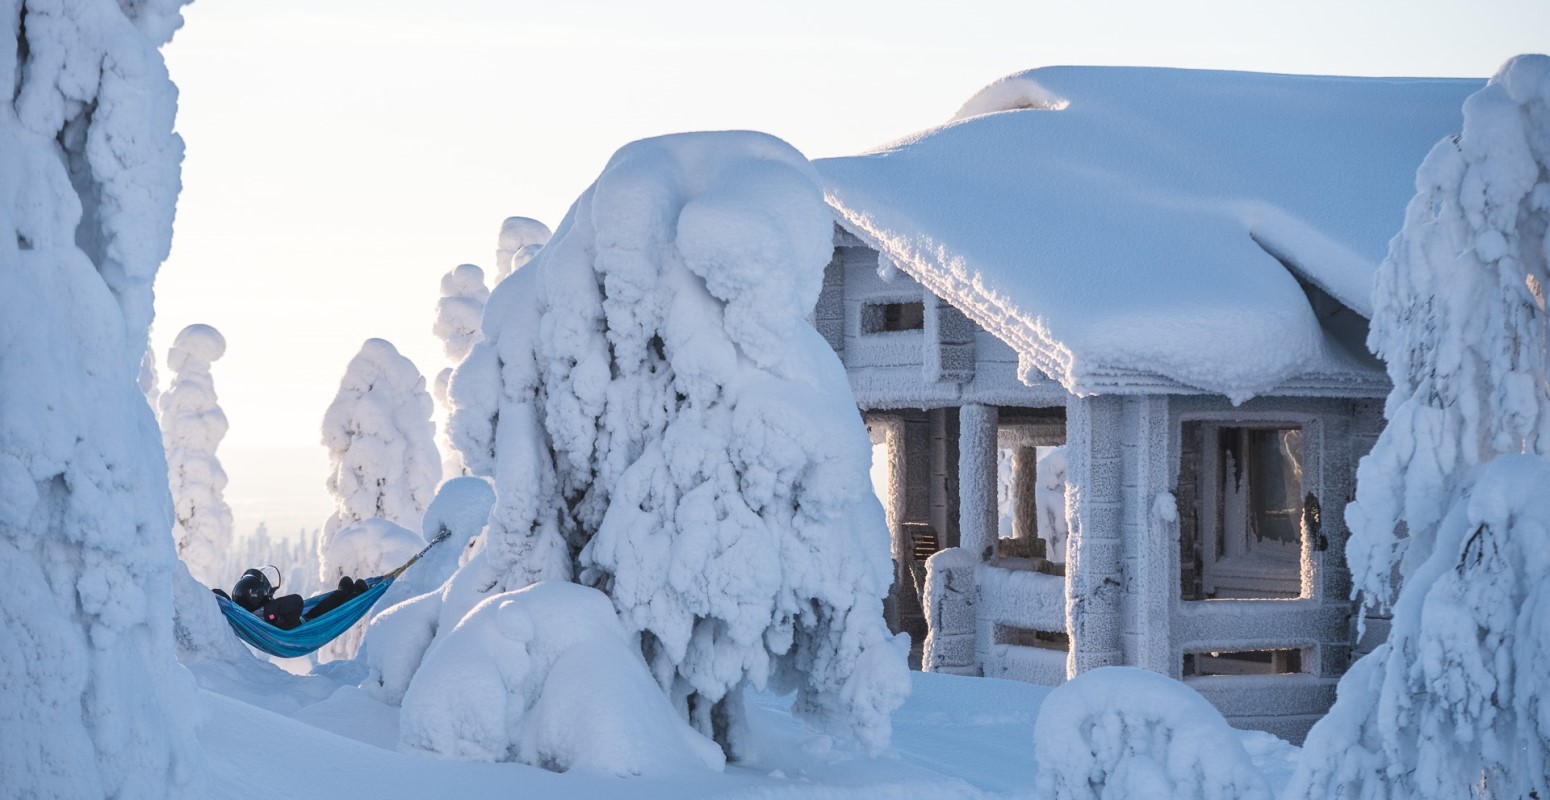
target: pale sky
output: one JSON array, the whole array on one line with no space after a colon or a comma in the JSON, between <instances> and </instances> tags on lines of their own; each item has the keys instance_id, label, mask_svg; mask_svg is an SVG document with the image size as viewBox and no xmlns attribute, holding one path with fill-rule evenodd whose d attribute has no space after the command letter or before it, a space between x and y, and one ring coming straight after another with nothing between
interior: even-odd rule
<instances>
[{"instance_id":1,"label":"pale sky","mask_svg":"<svg viewBox=\"0 0 1550 800\"><path fill-rule=\"evenodd\" d=\"M197 0L165 56L181 93L178 127L188 146L172 254L158 277L154 344L161 358L180 328L199 321L221 329L229 347L212 371L231 429L222 452L257 447L317 448L309 460L275 471L324 491L319 426L347 362L368 337L388 338L431 379L445 364L431 329L441 274L464 261L490 269L499 222L508 215L532 216L554 227L616 149L631 140L675 131L746 128L779 135L813 158L850 154L944 121L978 88L1010 72L1056 64L1148 65L1325 74L1487 77L1514 53L1550 51L1550 0L1222 2L812 2L534 2L490 0ZM232 494L252 493L247 471L228 460ZM257 520L239 507L238 532L246 533Z\"/></svg>"}]
</instances>

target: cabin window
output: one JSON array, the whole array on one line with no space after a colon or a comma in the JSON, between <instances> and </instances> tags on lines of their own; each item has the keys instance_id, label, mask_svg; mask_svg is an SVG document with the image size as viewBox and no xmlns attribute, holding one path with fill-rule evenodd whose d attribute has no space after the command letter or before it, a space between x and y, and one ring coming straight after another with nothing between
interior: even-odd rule
<instances>
[{"instance_id":1,"label":"cabin window","mask_svg":"<svg viewBox=\"0 0 1550 800\"><path fill-rule=\"evenodd\" d=\"M924 303L920 301L910 302L871 303L863 306L861 320L862 332L870 334L924 329Z\"/></svg>"},{"instance_id":2,"label":"cabin window","mask_svg":"<svg viewBox=\"0 0 1550 800\"><path fill-rule=\"evenodd\" d=\"M1067 652L1070 645L1068 634L1064 631L1049 631L1024 628L998 623L993 628L994 642L1000 645L1012 645Z\"/></svg>"},{"instance_id":3,"label":"cabin window","mask_svg":"<svg viewBox=\"0 0 1550 800\"><path fill-rule=\"evenodd\" d=\"M1305 673L1303 649L1279 649L1233 652L1220 651L1189 653L1184 654L1181 672L1184 677L1198 677L1228 675L1272 675Z\"/></svg>"},{"instance_id":4,"label":"cabin window","mask_svg":"<svg viewBox=\"0 0 1550 800\"><path fill-rule=\"evenodd\" d=\"M1195 502L1181 525L1184 572L1183 591L1185 599L1237 598L1242 599L1292 599L1302 595L1302 559L1304 531L1303 430L1295 425L1234 427L1196 423L1185 426L1186 457L1199 463L1185 464L1180 474L1192 484Z\"/></svg>"}]
</instances>

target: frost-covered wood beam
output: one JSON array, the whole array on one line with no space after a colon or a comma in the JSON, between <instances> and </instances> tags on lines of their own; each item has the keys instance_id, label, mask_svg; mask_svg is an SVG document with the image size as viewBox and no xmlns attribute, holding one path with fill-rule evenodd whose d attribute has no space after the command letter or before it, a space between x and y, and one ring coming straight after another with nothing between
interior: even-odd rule
<instances>
[{"instance_id":1,"label":"frost-covered wood beam","mask_svg":"<svg viewBox=\"0 0 1550 800\"><path fill-rule=\"evenodd\" d=\"M997 534L997 407L971 402L962 406L959 412L959 478L960 494L959 513L960 547L980 561L986 561L993 551Z\"/></svg>"},{"instance_id":2,"label":"frost-covered wood beam","mask_svg":"<svg viewBox=\"0 0 1550 800\"><path fill-rule=\"evenodd\" d=\"M1068 678L1101 666L1119 665L1123 663L1123 641L1121 551L1122 472L1120 438L1124 398L1103 395L1099 397L1072 397L1068 405L1068 486L1067 505L1071 528L1067 554L1066 625L1071 644L1067 661Z\"/></svg>"}]
</instances>

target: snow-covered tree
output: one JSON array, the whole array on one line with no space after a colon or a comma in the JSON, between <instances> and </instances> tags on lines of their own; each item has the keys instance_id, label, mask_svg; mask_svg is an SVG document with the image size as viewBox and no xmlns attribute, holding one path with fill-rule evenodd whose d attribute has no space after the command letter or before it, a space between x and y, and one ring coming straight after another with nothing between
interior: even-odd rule
<instances>
[{"instance_id":1,"label":"snow-covered tree","mask_svg":"<svg viewBox=\"0 0 1550 800\"><path fill-rule=\"evenodd\" d=\"M433 387L436 402L444 409L449 409L448 389L452 371L467 355L473 344L481 338L479 325L489 293L484 281L484 271L472 264L462 264L445 274L440 282L441 297L437 304L433 333L443 341L443 351L450 364L437 375ZM438 439L443 456L443 475L454 476L469 474L460 454L451 442L450 433L444 429Z\"/></svg>"},{"instance_id":2,"label":"snow-covered tree","mask_svg":"<svg viewBox=\"0 0 1550 800\"><path fill-rule=\"evenodd\" d=\"M498 245L495 257L496 271L494 280L496 284L533 259L536 255L549 241L552 235L550 229L540 221L525 217L515 216L504 219L498 238Z\"/></svg>"},{"instance_id":3,"label":"snow-covered tree","mask_svg":"<svg viewBox=\"0 0 1550 800\"><path fill-rule=\"evenodd\" d=\"M433 439L432 402L420 372L386 340L370 339L349 363L335 399L325 413L321 437L330 454L330 471L326 486L335 499L336 509L326 522L319 543L319 558L326 560L335 535L346 525L370 518L380 518L417 531L441 477L441 460ZM343 575L326 567L321 577L326 587Z\"/></svg>"},{"instance_id":4,"label":"snow-covered tree","mask_svg":"<svg viewBox=\"0 0 1550 800\"><path fill-rule=\"evenodd\" d=\"M178 564L172 542L167 470L153 414L136 382L152 315L152 282L170 247L183 144L173 130L177 96L157 49L181 24L179 0L41 2L0 0L1 84L10 96L0 120L0 633L0 797L203 797L203 758L195 733L199 702L192 681L175 659L172 580Z\"/></svg>"},{"instance_id":5,"label":"snow-covered tree","mask_svg":"<svg viewBox=\"0 0 1550 800\"><path fill-rule=\"evenodd\" d=\"M168 389L160 398L162 434L169 467L169 481L174 504L174 539L179 555L194 578L208 586L219 587L231 577L223 573L225 554L231 543L233 519L231 510L223 498L228 479L215 452L228 430L228 421L218 404L210 368L225 352L225 340L215 328L195 323L179 333L168 355L168 366L174 374Z\"/></svg>"},{"instance_id":6,"label":"snow-covered tree","mask_svg":"<svg viewBox=\"0 0 1550 800\"><path fill-rule=\"evenodd\" d=\"M474 472L495 477L498 498L479 567L494 576L482 591L513 590L542 579L576 579L607 592L626 625L639 635L644 657L662 688L697 729L736 752L744 687L797 691L796 710L826 729L848 732L874 751L888 742L890 713L908 691L905 657L884 628L881 604L892 574L883 512L868 486L869 441L837 358L807 321L832 250L832 222L810 164L784 142L757 133L682 134L637 142L618 152L536 260L497 286L484 316L484 336L452 378L453 434Z\"/></svg>"},{"instance_id":7,"label":"snow-covered tree","mask_svg":"<svg viewBox=\"0 0 1550 800\"><path fill-rule=\"evenodd\" d=\"M1371 604L1394 607L1390 639L1347 673L1333 711L1312 731L1290 796L1365 798L1550 797L1550 599L1550 503L1542 488L1550 482L1550 340L1545 323L1546 235L1550 227L1550 57L1525 55L1508 62L1486 87L1465 102L1463 133L1438 144L1423 162L1402 230L1379 271L1371 344L1386 361L1394 387L1385 409L1389 424L1359 470L1357 500L1346 509L1352 536L1348 550L1357 587Z\"/></svg>"}]
</instances>

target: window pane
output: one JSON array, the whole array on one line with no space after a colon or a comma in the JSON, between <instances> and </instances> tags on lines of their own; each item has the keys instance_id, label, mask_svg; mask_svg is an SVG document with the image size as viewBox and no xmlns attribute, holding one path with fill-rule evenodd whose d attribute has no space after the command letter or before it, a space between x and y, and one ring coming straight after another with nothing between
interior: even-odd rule
<instances>
[{"instance_id":1,"label":"window pane","mask_svg":"<svg viewBox=\"0 0 1550 800\"><path fill-rule=\"evenodd\" d=\"M1250 509L1256 540L1281 542L1294 545L1300 543L1302 507L1301 431L1297 429L1248 430L1248 456L1250 463Z\"/></svg>"}]
</instances>

